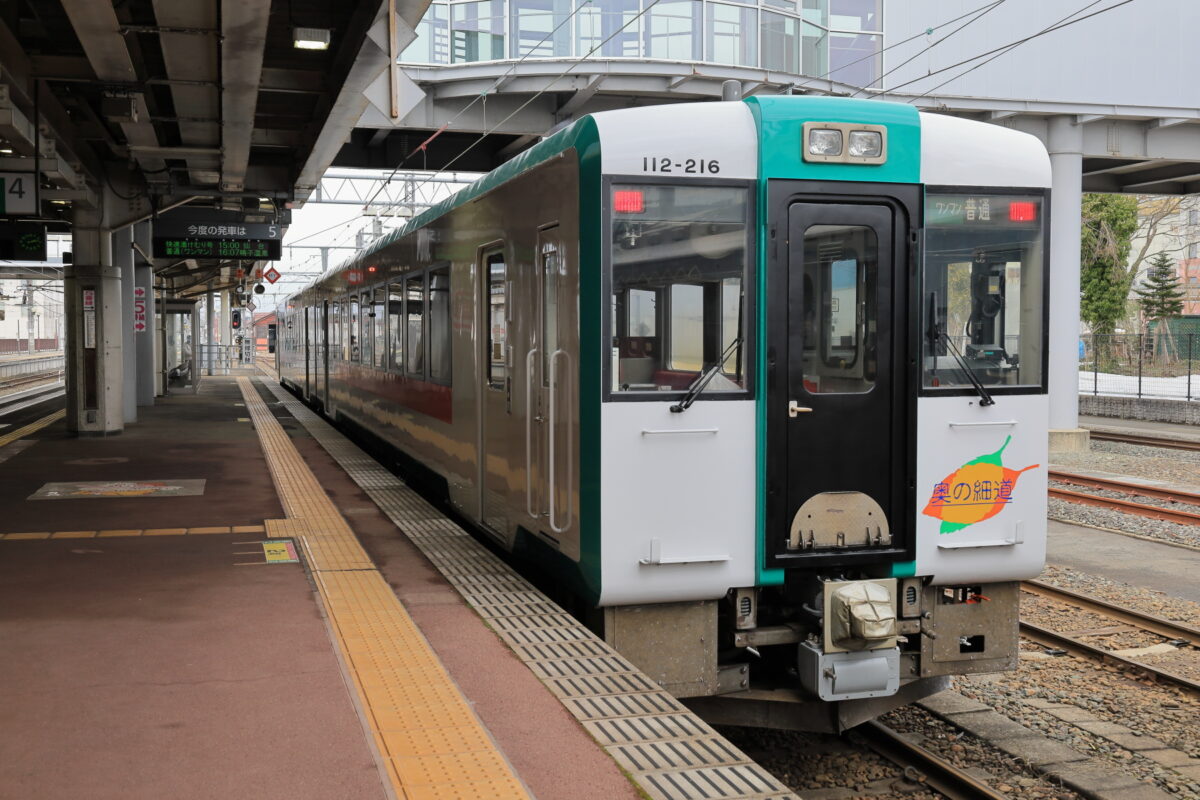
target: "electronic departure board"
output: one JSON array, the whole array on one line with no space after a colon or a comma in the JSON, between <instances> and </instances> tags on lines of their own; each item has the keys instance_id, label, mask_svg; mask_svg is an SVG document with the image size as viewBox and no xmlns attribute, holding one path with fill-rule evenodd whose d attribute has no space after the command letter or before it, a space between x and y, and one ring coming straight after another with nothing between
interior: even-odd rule
<instances>
[{"instance_id":1,"label":"electronic departure board","mask_svg":"<svg viewBox=\"0 0 1200 800\"><path fill-rule=\"evenodd\" d=\"M260 239L244 239L189 237L157 237L153 239L154 258L213 258L259 260L281 260L281 244L280 240Z\"/></svg>"}]
</instances>

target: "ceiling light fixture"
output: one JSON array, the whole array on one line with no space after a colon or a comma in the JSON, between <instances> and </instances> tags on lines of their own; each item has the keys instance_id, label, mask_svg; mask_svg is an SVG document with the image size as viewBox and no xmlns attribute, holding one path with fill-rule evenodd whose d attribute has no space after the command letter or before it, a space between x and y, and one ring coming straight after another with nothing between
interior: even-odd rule
<instances>
[{"instance_id":1,"label":"ceiling light fixture","mask_svg":"<svg viewBox=\"0 0 1200 800\"><path fill-rule=\"evenodd\" d=\"M302 27L293 27L293 45L295 49L316 50L328 50L331 40L331 33L329 29Z\"/></svg>"}]
</instances>

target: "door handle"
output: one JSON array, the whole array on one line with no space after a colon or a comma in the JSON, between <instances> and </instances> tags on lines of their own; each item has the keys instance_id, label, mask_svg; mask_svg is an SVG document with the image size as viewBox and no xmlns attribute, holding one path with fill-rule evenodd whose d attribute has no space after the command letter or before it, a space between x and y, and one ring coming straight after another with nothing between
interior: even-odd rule
<instances>
[{"instance_id":1,"label":"door handle","mask_svg":"<svg viewBox=\"0 0 1200 800\"><path fill-rule=\"evenodd\" d=\"M812 413L813 408L800 406L796 400L790 400L788 407L788 414L790 418L794 418L803 413Z\"/></svg>"}]
</instances>

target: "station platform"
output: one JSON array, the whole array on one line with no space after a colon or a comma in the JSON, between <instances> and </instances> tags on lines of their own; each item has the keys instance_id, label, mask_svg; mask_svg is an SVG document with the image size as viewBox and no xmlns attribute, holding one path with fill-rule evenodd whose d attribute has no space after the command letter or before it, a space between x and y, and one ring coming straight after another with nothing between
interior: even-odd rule
<instances>
[{"instance_id":1,"label":"station platform","mask_svg":"<svg viewBox=\"0 0 1200 800\"><path fill-rule=\"evenodd\" d=\"M0 438L0 639L0 796L51 798L332 798L782 798L794 795L443 515L267 377L204 378L198 394L162 398L119 437L74 438L54 413Z\"/></svg>"},{"instance_id":2,"label":"station platform","mask_svg":"<svg viewBox=\"0 0 1200 800\"><path fill-rule=\"evenodd\" d=\"M1176 423L1159 422L1155 421L1080 415L1079 425L1090 430L1125 433L1200 442L1200 426Z\"/></svg>"}]
</instances>

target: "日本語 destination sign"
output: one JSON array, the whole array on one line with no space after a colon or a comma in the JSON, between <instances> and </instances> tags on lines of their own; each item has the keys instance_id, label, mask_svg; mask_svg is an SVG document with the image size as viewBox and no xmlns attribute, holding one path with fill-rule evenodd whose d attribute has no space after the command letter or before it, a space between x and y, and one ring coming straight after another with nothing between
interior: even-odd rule
<instances>
[{"instance_id":1,"label":"\u65e5\u672c\u8a9e destination sign","mask_svg":"<svg viewBox=\"0 0 1200 800\"><path fill-rule=\"evenodd\" d=\"M221 258L255 260L279 260L281 256L281 226L274 224L231 222L193 222L175 219L157 221L154 226L154 256L161 258Z\"/></svg>"},{"instance_id":2,"label":"\u65e5\u672c\u8a9e destination sign","mask_svg":"<svg viewBox=\"0 0 1200 800\"><path fill-rule=\"evenodd\" d=\"M278 240L187 237L181 238L155 236L153 240L154 258L218 258L260 260L281 260L281 242Z\"/></svg>"}]
</instances>

